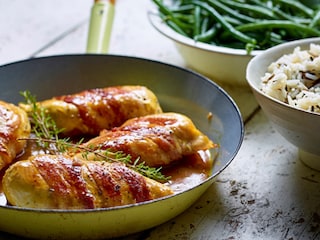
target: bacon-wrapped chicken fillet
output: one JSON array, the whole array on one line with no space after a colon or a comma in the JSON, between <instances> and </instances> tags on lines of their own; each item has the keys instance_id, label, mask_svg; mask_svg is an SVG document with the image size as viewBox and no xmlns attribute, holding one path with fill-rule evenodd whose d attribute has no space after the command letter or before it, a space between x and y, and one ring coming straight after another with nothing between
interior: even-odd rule
<instances>
[{"instance_id":1,"label":"bacon-wrapped chicken fillet","mask_svg":"<svg viewBox=\"0 0 320 240\"><path fill-rule=\"evenodd\" d=\"M143 86L115 86L111 87L87 90L74 94L54 97L51 99L40 102L39 104L46 109L56 123L57 127L60 129L64 129L63 133L68 136L83 135L98 135L101 130L119 126L127 120L135 117L162 112L162 111L157 98L150 90ZM31 112L31 106L20 103L20 107L24 108L27 112Z\"/></svg>"},{"instance_id":2,"label":"bacon-wrapped chicken fillet","mask_svg":"<svg viewBox=\"0 0 320 240\"><path fill-rule=\"evenodd\" d=\"M26 144L26 141L18 140L16 139L29 137L30 131L30 123L27 115L25 111L18 107L10 103L5 102L0 100L0 170L9 165L15 158L18 154L22 152Z\"/></svg>"},{"instance_id":3,"label":"bacon-wrapped chicken fillet","mask_svg":"<svg viewBox=\"0 0 320 240\"><path fill-rule=\"evenodd\" d=\"M8 168L3 178L3 190L9 203L16 206L22 207L44 209L84 209L103 208L138 203L162 197L173 194L173 191L167 186L151 179L147 178L119 163L112 163L101 161L86 161L62 155L38 155L31 157L27 160L20 161L15 163Z\"/></svg>"},{"instance_id":4,"label":"bacon-wrapped chicken fillet","mask_svg":"<svg viewBox=\"0 0 320 240\"><path fill-rule=\"evenodd\" d=\"M216 146L208 137L198 130L190 119L182 114L174 113L161 113L130 119L125 122L122 126L114 128L110 130L105 130L101 132L100 136L94 138L85 143L84 146L89 148L116 151L120 151L131 156L133 160L140 158L140 162L145 162L146 165L154 167L168 165L174 161L181 159L184 156L193 154L201 150L207 150Z\"/></svg>"}]
</instances>

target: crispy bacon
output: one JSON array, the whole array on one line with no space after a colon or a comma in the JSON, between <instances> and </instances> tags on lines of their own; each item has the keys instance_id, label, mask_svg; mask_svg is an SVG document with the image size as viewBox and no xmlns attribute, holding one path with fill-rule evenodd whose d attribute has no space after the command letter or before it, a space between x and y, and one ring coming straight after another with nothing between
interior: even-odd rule
<instances>
[{"instance_id":1,"label":"crispy bacon","mask_svg":"<svg viewBox=\"0 0 320 240\"><path fill-rule=\"evenodd\" d=\"M84 209L103 208L138 203L162 197L173 194L173 192L169 187L143 176L120 163L110 163L102 161L86 161L62 155L36 155L27 160L17 162L8 168L3 178L3 189L9 203L13 205L21 207L49 209Z\"/></svg>"},{"instance_id":2,"label":"crispy bacon","mask_svg":"<svg viewBox=\"0 0 320 240\"><path fill-rule=\"evenodd\" d=\"M30 123L27 115L23 110L16 106L12 104L2 101L0 101L0 170L9 165L20 152L25 148L26 142L17 139L21 138L25 138L29 136L30 132Z\"/></svg>"},{"instance_id":3,"label":"crispy bacon","mask_svg":"<svg viewBox=\"0 0 320 240\"><path fill-rule=\"evenodd\" d=\"M64 129L63 133L68 136L83 135L98 135L101 130L108 129L119 126L128 119L140 116L162 112L162 111L157 98L150 90L143 86L114 86L116 87L111 87L88 90L73 94L55 97L38 103L43 106L56 123L59 129ZM19 105L29 113L31 110L31 105L21 104Z\"/></svg>"},{"instance_id":4,"label":"crispy bacon","mask_svg":"<svg viewBox=\"0 0 320 240\"><path fill-rule=\"evenodd\" d=\"M124 153L131 155L133 160L139 158L141 162L145 162L149 166L165 166L180 159L184 156L193 154L200 150L206 150L217 146L209 139L209 138L198 130L190 119L182 114L174 113L160 113L131 119L125 122L122 126L114 128L110 130L105 130L101 132L100 136L94 138L83 145L89 148L116 151L121 151Z\"/></svg>"}]
</instances>

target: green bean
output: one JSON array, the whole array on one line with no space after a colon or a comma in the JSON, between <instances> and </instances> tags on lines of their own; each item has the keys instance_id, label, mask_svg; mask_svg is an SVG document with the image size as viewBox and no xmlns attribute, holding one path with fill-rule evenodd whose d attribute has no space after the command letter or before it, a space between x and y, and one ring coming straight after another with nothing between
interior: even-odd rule
<instances>
[{"instance_id":1,"label":"green bean","mask_svg":"<svg viewBox=\"0 0 320 240\"><path fill-rule=\"evenodd\" d=\"M299 31L303 32L305 35L305 37L318 36L320 36L320 31L314 29L300 24L294 23L290 21L280 20L265 20L260 22L254 23L244 24L235 28L238 30L244 32L250 31L254 31L266 29L294 29L296 32Z\"/></svg>"},{"instance_id":2,"label":"green bean","mask_svg":"<svg viewBox=\"0 0 320 240\"><path fill-rule=\"evenodd\" d=\"M195 36L194 39L195 40L201 42L210 42L211 39L215 36L217 32L217 29L214 25L211 29L207 30L207 31Z\"/></svg>"},{"instance_id":3,"label":"green bean","mask_svg":"<svg viewBox=\"0 0 320 240\"><path fill-rule=\"evenodd\" d=\"M178 25L174 22L169 19L165 19L165 18L167 17L161 14L160 16L163 20L164 18L166 23L166 24L175 31L180 34L184 36L188 37L188 34Z\"/></svg>"},{"instance_id":4,"label":"green bean","mask_svg":"<svg viewBox=\"0 0 320 240\"><path fill-rule=\"evenodd\" d=\"M200 31L202 35L204 33L209 29L210 19L209 17L204 17L201 24L201 29Z\"/></svg>"},{"instance_id":5,"label":"green bean","mask_svg":"<svg viewBox=\"0 0 320 240\"><path fill-rule=\"evenodd\" d=\"M310 22L309 27L312 28L313 28L319 23L320 19L320 9L318 10L317 10L316 14L314 16L313 20Z\"/></svg>"},{"instance_id":6,"label":"green bean","mask_svg":"<svg viewBox=\"0 0 320 240\"><path fill-rule=\"evenodd\" d=\"M276 17L272 10L269 9L265 7L254 5L252 5L235 1L229 0L220 0L220 2L222 2L229 6L234 7L237 9L247 12L249 12L254 15L257 16L257 15L262 17L264 16L273 19L277 18Z\"/></svg>"},{"instance_id":7,"label":"green bean","mask_svg":"<svg viewBox=\"0 0 320 240\"><path fill-rule=\"evenodd\" d=\"M273 31L271 31L269 35L270 37L270 39L272 39L276 42L280 43L283 42L282 36L280 34L276 33Z\"/></svg>"},{"instance_id":8,"label":"green bean","mask_svg":"<svg viewBox=\"0 0 320 240\"><path fill-rule=\"evenodd\" d=\"M274 13L278 16L281 21L281 19L285 20L289 20L295 22L296 22L296 21L295 17L282 11L282 10L277 7L274 7L272 8Z\"/></svg>"},{"instance_id":9,"label":"green bean","mask_svg":"<svg viewBox=\"0 0 320 240\"><path fill-rule=\"evenodd\" d=\"M264 39L261 40L260 45L263 46L271 44L279 44L284 42L284 40L283 40L281 35L272 31L273 30L267 30L264 35Z\"/></svg>"},{"instance_id":10,"label":"green bean","mask_svg":"<svg viewBox=\"0 0 320 240\"><path fill-rule=\"evenodd\" d=\"M194 9L194 14L193 35L196 36L200 34L201 30L201 8L198 6L197 5Z\"/></svg>"},{"instance_id":11,"label":"green bean","mask_svg":"<svg viewBox=\"0 0 320 240\"><path fill-rule=\"evenodd\" d=\"M210 13L212 17L216 19L217 23L218 21L224 29L232 34L232 36L239 40L243 42L249 43L256 44L256 40L249 37L236 29L223 18L221 14L220 14L212 7L205 3L198 1L194 1L194 4L201 7Z\"/></svg>"},{"instance_id":12,"label":"green bean","mask_svg":"<svg viewBox=\"0 0 320 240\"><path fill-rule=\"evenodd\" d=\"M275 17L275 19L280 20L282 19L283 20L297 21L296 16L291 16L293 15L289 14L288 13L283 11L278 4L273 4L277 2L275 1L268 1L265 3L259 0L248 0L249 5L250 4L253 4L262 8L269 9L267 10L272 11Z\"/></svg>"},{"instance_id":13,"label":"green bean","mask_svg":"<svg viewBox=\"0 0 320 240\"><path fill-rule=\"evenodd\" d=\"M193 16L188 14L184 14L175 12L173 12L171 16L176 19L184 23L190 24L194 24L194 20L195 20ZM187 27L190 28L190 26Z\"/></svg>"},{"instance_id":14,"label":"green bean","mask_svg":"<svg viewBox=\"0 0 320 240\"><path fill-rule=\"evenodd\" d=\"M270 3L273 4L272 2L268 1L267 2L259 0L250 0L246 1L243 1L246 3L257 6L261 7L270 8Z\"/></svg>"},{"instance_id":15,"label":"green bean","mask_svg":"<svg viewBox=\"0 0 320 240\"><path fill-rule=\"evenodd\" d=\"M160 12L166 15L171 15L172 13L172 11L171 11L165 6L161 0L153 0L153 1L158 7Z\"/></svg>"},{"instance_id":16,"label":"green bean","mask_svg":"<svg viewBox=\"0 0 320 240\"><path fill-rule=\"evenodd\" d=\"M296 0L278 0L279 2L283 4L291 7L299 11L303 14L309 17L313 17L313 13L314 14L313 10L308 7L300 2Z\"/></svg>"},{"instance_id":17,"label":"green bean","mask_svg":"<svg viewBox=\"0 0 320 240\"><path fill-rule=\"evenodd\" d=\"M177 12L183 13L192 11L194 9L194 5L193 4L189 4L187 5L179 6L175 6L169 9L171 10L171 11L176 13Z\"/></svg>"},{"instance_id":18,"label":"green bean","mask_svg":"<svg viewBox=\"0 0 320 240\"><path fill-rule=\"evenodd\" d=\"M223 16L227 22L228 22L234 26L237 25L235 26L240 25L244 23L239 20L234 18L227 15L223 15Z\"/></svg>"},{"instance_id":19,"label":"green bean","mask_svg":"<svg viewBox=\"0 0 320 240\"><path fill-rule=\"evenodd\" d=\"M174 26L180 28L181 30L190 28L190 25L186 24L178 19L174 17L174 16L171 10L164 5L161 0L153 0L154 3L158 6L161 13L164 13L162 14L167 16L166 17L164 20L168 20L173 23ZM184 31L185 33L185 30Z\"/></svg>"},{"instance_id":20,"label":"green bean","mask_svg":"<svg viewBox=\"0 0 320 240\"><path fill-rule=\"evenodd\" d=\"M208 0L210 1L207 1L210 6L214 7L214 9L220 9L224 12L231 16L240 20L240 21L249 22L254 22L257 20L254 18L252 18L248 16L242 14L237 11L236 11L232 9L220 2L216 0L211 0L213 1Z\"/></svg>"}]
</instances>

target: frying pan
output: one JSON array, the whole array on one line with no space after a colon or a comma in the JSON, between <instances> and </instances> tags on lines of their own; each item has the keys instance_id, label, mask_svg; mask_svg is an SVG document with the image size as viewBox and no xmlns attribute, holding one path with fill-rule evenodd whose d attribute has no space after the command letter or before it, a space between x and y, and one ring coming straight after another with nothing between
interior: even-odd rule
<instances>
[{"instance_id":1,"label":"frying pan","mask_svg":"<svg viewBox=\"0 0 320 240\"><path fill-rule=\"evenodd\" d=\"M82 54L78 55L65 55L36 58L0 66L0 100L16 103L23 100L18 92L28 90L40 100L49 98L53 96L78 92L87 89L119 85L143 85L151 89L157 96L164 111L172 111L182 113L190 117L198 128L206 134L215 142L220 145L211 175L207 180L190 189L172 196L142 203L105 209L81 210L36 210L3 205L0 206L0 231L6 232L19 236L41 239L103 239L122 236L148 229L163 223L183 212L193 204L207 189L214 181L217 175L223 171L235 157L242 143L244 133L243 122L238 108L235 103L225 91L212 81L192 71L165 63L133 57L102 54ZM212 113L214 117L207 119L208 113Z\"/></svg>"},{"instance_id":2,"label":"frying pan","mask_svg":"<svg viewBox=\"0 0 320 240\"><path fill-rule=\"evenodd\" d=\"M34 210L4 206L0 206L0 230L24 236L43 239L84 239L121 236L156 226L174 217L182 212L198 199L214 180L217 175L228 165L235 156L241 144L243 137L243 123L238 109L234 102L227 93L213 82L191 71L163 63L150 60L123 56L107 55L67 55L33 59L6 65L0 67L0 99L10 102L17 103L22 100L19 95L20 91L27 90L36 95L39 100L45 99L55 95L71 93L91 88L130 84L135 85L143 85L151 89L158 97L164 111L171 111L183 113L190 117L198 128L220 145L218 156L215 162L211 177L196 187L175 196L149 202L127 206L107 209L66 211ZM207 116L210 111L214 117L209 121Z\"/></svg>"}]
</instances>

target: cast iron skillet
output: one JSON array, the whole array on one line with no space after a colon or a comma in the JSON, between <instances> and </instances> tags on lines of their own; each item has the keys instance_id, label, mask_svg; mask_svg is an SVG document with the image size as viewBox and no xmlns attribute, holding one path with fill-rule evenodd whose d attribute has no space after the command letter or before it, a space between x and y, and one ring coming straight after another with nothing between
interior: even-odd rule
<instances>
[{"instance_id":1,"label":"cast iron skillet","mask_svg":"<svg viewBox=\"0 0 320 240\"><path fill-rule=\"evenodd\" d=\"M185 114L191 118L199 129L220 145L218 156L215 162L211 177L201 184L180 194L148 202L126 206L106 209L84 210L36 210L0 205L0 231L6 232L21 236L43 239L92 239L118 237L147 229L165 222L181 213L193 204L207 189L214 181L215 177L228 166L237 153L242 143L244 131L242 119L239 110L234 102L227 93L213 82L194 72L178 67L150 60L131 57L110 55L72 55L56 56L33 59L0 66L0 100L16 103L24 99L19 95L19 91L28 90L40 100L57 95L72 93L87 89L118 85L143 85L149 88L157 95L164 110L177 112ZM207 120L208 113L213 113L213 119Z\"/></svg>"}]
</instances>

